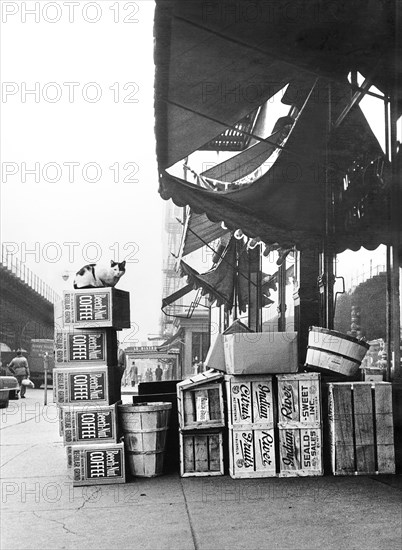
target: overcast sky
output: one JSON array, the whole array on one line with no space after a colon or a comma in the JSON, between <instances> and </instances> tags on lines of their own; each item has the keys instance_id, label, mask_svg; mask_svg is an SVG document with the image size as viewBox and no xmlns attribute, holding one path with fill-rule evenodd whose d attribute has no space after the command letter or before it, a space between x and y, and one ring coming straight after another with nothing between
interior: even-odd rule
<instances>
[{"instance_id":1,"label":"overcast sky","mask_svg":"<svg viewBox=\"0 0 402 550\"><path fill-rule=\"evenodd\" d=\"M58 292L71 287L72 281L64 282L60 275L66 270L74 272L89 262L108 263L111 259L127 261L127 273L117 287L131 292L131 316L134 329L128 337L132 341L158 332L161 297L161 220L165 202L159 197L155 155L153 100L153 1L142 0L136 2L82 1L76 7L74 2L2 2L2 104L2 136L1 237L21 260Z\"/></svg>"}]
</instances>

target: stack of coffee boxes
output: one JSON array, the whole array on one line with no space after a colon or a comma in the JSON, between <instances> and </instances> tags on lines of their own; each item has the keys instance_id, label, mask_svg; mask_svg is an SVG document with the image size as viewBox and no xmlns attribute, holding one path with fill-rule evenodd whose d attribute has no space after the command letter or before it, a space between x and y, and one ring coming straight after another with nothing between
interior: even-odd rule
<instances>
[{"instance_id":1,"label":"stack of coffee boxes","mask_svg":"<svg viewBox=\"0 0 402 550\"><path fill-rule=\"evenodd\" d=\"M243 478L276 476L274 425L274 404L272 382L272 376L266 375L251 375L245 376L225 375L228 416L229 442L229 473L232 478Z\"/></svg>"},{"instance_id":2,"label":"stack of coffee boxes","mask_svg":"<svg viewBox=\"0 0 402 550\"><path fill-rule=\"evenodd\" d=\"M320 373L299 373L295 374L277 375L278 391L278 418L279 440L279 468L281 477L300 476L313 476L323 475L322 452L322 421L320 387Z\"/></svg>"},{"instance_id":3,"label":"stack of coffee boxes","mask_svg":"<svg viewBox=\"0 0 402 550\"><path fill-rule=\"evenodd\" d=\"M64 292L63 303L55 307L55 353L56 367L53 374L54 400L60 407L60 431L67 449L68 464L73 470L73 485L117 483L125 482L124 446L119 441L117 410L121 395L121 373L117 366L118 351L117 330L130 327L129 293L113 288L98 288Z\"/></svg>"},{"instance_id":4,"label":"stack of coffee boxes","mask_svg":"<svg viewBox=\"0 0 402 550\"><path fill-rule=\"evenodd\" d=\"M225 424L223 393L223 374L210 370L203 373L198 374L177 384L180 452L180 472L182 477L193 476L210 476L223 475L224 471L223 458L223 435Z\"/></svg>"}]
</instances>

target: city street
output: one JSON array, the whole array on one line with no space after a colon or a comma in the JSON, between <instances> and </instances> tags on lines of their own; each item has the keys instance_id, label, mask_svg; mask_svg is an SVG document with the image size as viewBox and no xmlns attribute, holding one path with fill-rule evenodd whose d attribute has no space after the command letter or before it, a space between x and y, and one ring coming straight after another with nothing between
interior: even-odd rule
<instances>
[{"instance_id":1,"label":"city street","mask_svg":"<svg viewBox=\"0 0 402 550\"><path fill-rule=\"evenodd\" d=\"M155 478L130 480L124 485L73 487L66 461L66 454L58 429L57 410L49 390L47 407L43 407L43 388L28 391L26 400L10 401L10 408L1 410L1 489L2 493L1 534L1 550L50 549L104 549L112 547L118 549L231 549L250 548L273 549L351 548L358 549L399 549L401 542L401 476L289 478L277 478L233 480L229 476L216 477L180 478L178 474ZM125 394L123 400L129 402L130 396Z\"/></svg>"}]
</instances>

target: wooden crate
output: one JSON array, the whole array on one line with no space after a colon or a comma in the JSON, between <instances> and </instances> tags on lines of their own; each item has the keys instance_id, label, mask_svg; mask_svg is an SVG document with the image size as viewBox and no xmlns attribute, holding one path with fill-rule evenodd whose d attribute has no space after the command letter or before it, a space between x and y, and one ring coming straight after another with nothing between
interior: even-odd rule
<instances>
[{"instance_id":1,"label":"wooden crate","mask_svg":"<svg viewBox=\"0 0 402 550\"><path fill-rule=\"evenodd\" d=\"M319 476L323 475L322 430L322 426L312 427L302 427L287 426L279 428L279 461L280 477Z\"/></svg>"},{"instance_id":2,"label":"wooden crate","mask_svg":"<svg viewBox=\"0 0 402 550\"><path fill-rule=\"evenodd\" d=\"M274 417L274 403L272 385L272 376L266 375L241 376L233 375L225 375L226 392L228 413L228 422L230 427L249 424L256 428L261 425L265 427L273 427Z\"/></svg>"},{"instance_id":3,"label":"wooden crate","mask_svg":"<svg viewBox=\"0 0 402 550\"><path fill-rule=\"evenodd\" d=\"M182 477L197 476L216 476L224 474L223 450L223 435L222 430L216 429L215 430L180 431L179 435L180 445L180 473Z\"/></svg>"},{"instance_id":4,"label":"wooden crate","mask_svg":"<svg viewBox=\"0 0 402 550\"><path fill-rule=\"evenodd\" d=\"M106 484L117 483L125 483L126 479L124 447L123 443L116 444L81 445L79 446L71 446L73 481L73 486Z\"/></svg>"},{"instance_id":5,"label":"wooden crate","mask_svg":"<svg viewBox=\"0 0 402 550\"><path fill-rule=\"evenodd\" d=\"M321 404L321 394L320 373L300 373L296 374L277 375L278 391L278 423L279 427L291 426L303 428L308 426L313 427L320 426L322 421Z\"/></svg>"},{"instance_id":6,"label":"wooden crate","mask_svg":"<svg viewBox=\"0 0 402 550\"><path fill-rule=\"evenodd\" d=\"M117 335L115 329L103 329L97 330L93 329L85 330L71 330L65 329L55 331L55 358L56 364L70 363L74 365L90 364L102 362L108 365L115 365L117 362L118 347L117 342Z\"/></svg>"},{"instance_id":7,"label":"wooden crate","mask_svg":"<svg viewBox=\"0 0 402 550\"><path fill-rule=\"evenodd\" d=\"M110 406L90 405L82 407L75 405L69 405L61 407L63 418L63 439L64 445L71 445L91 443L117 443L118 439L118 426L117 405L122 402L120 401Z\"/></svg>"},{"instance_id":8,"label":"wooden crate","mask_svg":"<svg viewBox=\"0 0 402 550\"><path fill-rule=\"evenodd\" d=\"M67 364L61 368L55 368L53 371L53 381L54 401L59 404L74 404L78 405L87 404L110 405L120 400L120 379L118 375L116 367L109 367L106 365L101 365L88 367L84 366L78 367Z\"/></svg>"},{"instance_id":9,"label":"wooden crate","mask_svg":"<svg viewBox=\"0 0 402 550\"><path fill-rule=\"evenodd\" d=\"M386 474L395 473L395 459L392 402L392 385L387 382L356 382L350 383L328 383L328 415L330 440L331 466L333 475Z\"/></svg>"},{"instance_id":10,"label":"wooden crate","mask_svg":"<svg viewBox=\"0 0 402 550\"><path fill-rule=\"evenodd\" d=\"M179 426L181 430L207 429L218 427L223 427L225 424L223 394L223 374L212 370L196 375L177 384L178 413L179 419Z\"/></svg>"},{"instance_id":11,"label":"wooden crate","mask_svg":"<svg viewBox=\"0 0 402 550\"><path fill-rule=\"evenodd\" d=\"M237 426L233 428L229 428L229 473L232 478L251 478L274 477L277 475L276 471L275 448L275 439L273 427L252 427L252 425L245 425L243 426Z\"/></svg>"},{"instance_id":12,"label":"wooden crate","mask_svg":"<svg viewBox=\"0 0 402 550\"><path fill-rule=\"evenodd\" d=\"M98 329L104 327L110 327L116 329L130 328L130 310L129 293L118 289L108 287L104 288L85 289L63 292L62 328L74 327L87 329L91 328Z\"/></svg>"}]
</instances>

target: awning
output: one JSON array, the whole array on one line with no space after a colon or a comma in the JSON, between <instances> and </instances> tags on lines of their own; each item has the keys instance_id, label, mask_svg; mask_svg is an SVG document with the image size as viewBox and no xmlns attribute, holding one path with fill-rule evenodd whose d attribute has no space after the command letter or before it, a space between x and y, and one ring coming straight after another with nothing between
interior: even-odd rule
<instances>
[{"instance_id":1,"label":"awning","mask_svg":"<svg viewBox=\"0 0 402 550\"><path fill-rule=\"evenodd\" d=\"M181 342L181 340L183 336L183 328L180 328L177 332L167 339L164 343L157 347L157 350L163 352L168 350L174 347L177 347Z\"/></svg>"},{"instance_id":2,"label":"awning","mask_svg":"<svg viewBox=\"0 0 402 550\"><path fill-rule=\"evenodd\" d=\"M196 150L245 116L288 83L307 73L343 82L351 71L357 70L366 77L371 77L374 85L381 90L391 93L401 75L401 52L397 50L396 34L400 15L393 2L368 2L364 0L350 0L336 3L319 0L285 0L265 1L233 0L229 3L173 0L157 0L155 21L156 103L156 127L159 168L164 169Z\"/></svg>"},{"instance_id":3,"label":"awning","mask_svg":"<svg viewBox=\"0 0 402 550\"><path fill-rule=\"evenodd\" d=\"M182 241L180 246L179 257L183 257L203 247L205 243L209 243L227 234L229 231L223 228L220 223L211 222L205 214L198 214L188 209L187 216L182 235Z\"/></svg>"},{"instance_id":4,"label":"awning","mask_svg":"<svg viewBox=\"0 0 402 550\"><path fill-rule=\"evenodd\" d=\"M248 288L250 282L249 277L249 261L246 247L243 242L239 241L232 237L217 264L214 268L204 274L200 274L185 262L181 260L180 265L181 276L187 277L187 282L194 289L201 289L203 296L207 296L210 302L214 303L218 306L224 305L227 311L231 311L236 303L240 312L245 311L247 306L249 293Z\"/></svg>"},{"instance_id":5,"label":"awning","mask_svg":"<svg viewBox=\"0 0 402 550\"><path fill-rule=\"evenodd\" d=\"M330 156L326 156L328 97L325 83L319 82L312 90L293 127L283 150L279 153L276 161L265 174L250 185L218 192L198 186L164 172L160 179L160 193L163 199L171 198L179 206L189 205L193 211L199 214L205 213L211 222L219 223L223 221L230 230L241 228L248 237L258 237L266 243L277 243L286 249L295 245L300 249L315 246L321 242L324 232L324 197L325 165L329 165L339 179L339 174L344 174L355 158L370 160L382 155L381 149L360 109L356 106L336 130L331 145ZM340 113L345 103L346 87L333 87L332 105L334 118ZM377 235L376 239L371 235L365 240L364 233L358 231L355 236L362 246L373 247L374 240L378 245L382 242L383 234ZM336 234L338 251L345 250L349 245L341 230ZM237 156L245 159L247 169L250 150L263 150L265 143L256 145ZM230 164L225 163L214 169L223 177ZM360 135L362 139L356 140L356 135Z\"/></svg>"},{"instance_id":6,"label":"awning","mask_svg":"<svg viewBox=\"0 0 402 550\"><path fill-rule=\"evenodd\" d=\"M183 297L193 290L192 286L190 285L186 285L186 286L178 290L167 297L163 298L162 303L162 309L172 304L176 301Z\"/></svg>"},{"instance_id":7,"label":"awning","mask_svg":"<svg viewBox=\"0 0 402 550\"><path fill-rule=\"evenodd\" d=\"M155 34L156 94L155 98L157 149L159 167L167 168L197 150L261 105L300 73L297 68L241 41L229 39L205 25L202 9L208 5L201 2L170 2L165 0L157 2L155 17ZM188 13L192 6L198 14Z\"/></svg>"}]
</instances>

